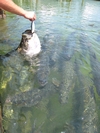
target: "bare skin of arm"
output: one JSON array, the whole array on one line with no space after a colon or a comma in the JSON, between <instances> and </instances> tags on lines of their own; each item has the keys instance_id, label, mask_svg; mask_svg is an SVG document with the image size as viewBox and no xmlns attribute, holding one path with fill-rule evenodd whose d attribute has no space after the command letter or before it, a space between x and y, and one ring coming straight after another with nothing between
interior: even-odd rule
<instances>
[{"instance_id":1,"label":"bare skin of arm","mask_svg":"<svg viewBox=\"0 0 100 133\"><path fill-rule=\"evenodd\" d=\"M36 16L33 11L27 11L17 5L11 0L0 0L0 8L1 8L9 12L22 16L26 18L27 19L31 20L32 21L36 19Z\"/></svg>"}]
</instances>

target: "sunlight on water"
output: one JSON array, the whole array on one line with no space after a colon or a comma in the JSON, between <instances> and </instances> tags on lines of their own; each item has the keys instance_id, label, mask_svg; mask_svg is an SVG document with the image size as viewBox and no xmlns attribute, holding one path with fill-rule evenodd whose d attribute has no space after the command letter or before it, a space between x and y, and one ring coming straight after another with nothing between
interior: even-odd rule
<instances>
[{"instance_id":1,"label":"sunlight on water","mask_svg":"<svg viewBox=\"0 0 100 133\"><path fill-rule=\"evenodd\" d=\"M13 51L9 56L0 56L0 133L3 133L3 130L8 133L100 133L100 112L99 114L100 106L100 73L100 28L100 16L99 12L100 6L100 1L90 0L79 0L81 1L73 0L33 0L29 1L25 0L15 0L15 2L22 7L28 10L34 10L37 16L37 20L35 22L35 26L36 32L41 42L42 50L39 55L31 59L18 53L17 51ZM31 22L27 20L22 17L7 13L7 18L4 20L0 20L0 55L3 55L16 48L19 46L21 40L22 34L24 31L31 28Z\"/></svg>"}]
</instances>

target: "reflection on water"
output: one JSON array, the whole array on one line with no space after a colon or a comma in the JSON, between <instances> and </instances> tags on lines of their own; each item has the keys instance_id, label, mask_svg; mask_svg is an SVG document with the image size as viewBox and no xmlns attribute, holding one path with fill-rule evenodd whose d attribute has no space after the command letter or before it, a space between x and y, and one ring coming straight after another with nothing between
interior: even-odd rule
<instances>
[{"instance_id":1,"label":"reflection on water","mask_svg":"<svg viewBox=\"0 0 100 133\"><path fill-rule=\"evenodd\" d=\"M35 10L37 16L37 20L35 21L37 33L40 39L42 47L42 52L36 57L34 57L30 60L15 51L10 56L6 57L0 58L0 129L0 133L3 133L3 129L7 133L100 133L100 112L99 114L100 106L100 83L100 73L99 75L100 67L100 56L99 52L100 48L99 42L100 44L100 18L99 11L100 3L99 1L83 0L79 1L75 0L43 0L45 1L39 0L30 1L24 0L16 0L15 2L24 8L30 10L28 9ZM4 54L15 48L19 45L21 37L23 31L30 28L30 22L19 16L13 15L8 12L6 20L0 20L0 54Z\"/></svg>"}]
</instances>

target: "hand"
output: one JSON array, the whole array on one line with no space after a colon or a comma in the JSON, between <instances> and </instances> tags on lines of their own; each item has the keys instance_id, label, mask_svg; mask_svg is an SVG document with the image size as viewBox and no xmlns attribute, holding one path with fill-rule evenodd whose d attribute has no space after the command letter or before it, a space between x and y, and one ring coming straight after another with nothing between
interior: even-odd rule
<instances>
[{"instance_id":1,"label":"hand","mask_svg":"<svg viewBox=\"0 0 100 133\"><path fill-rule=\"evenodd\" d=\"M29 21L34 21L36 19L36 15L35 15L34 11L26 11L24 15L25 18L31 20Z\"/></svg>"}]
</instances>

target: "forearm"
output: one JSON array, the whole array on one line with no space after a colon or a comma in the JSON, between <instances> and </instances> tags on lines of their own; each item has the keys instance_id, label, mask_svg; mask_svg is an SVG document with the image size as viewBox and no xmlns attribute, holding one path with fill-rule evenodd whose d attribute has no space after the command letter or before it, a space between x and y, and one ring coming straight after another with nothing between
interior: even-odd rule
<instances>
[{"instance_id":1,"label":"forearm","mask_svg":"<svg viewBox=\"0 0 100 133\"><path fill-rule=\"evenodd\" d=\"M7 11L21 16L25 16L26 11L20 7L15 4L12 0L0 0L0 7Z\"/></svg>"}]
</instances>

